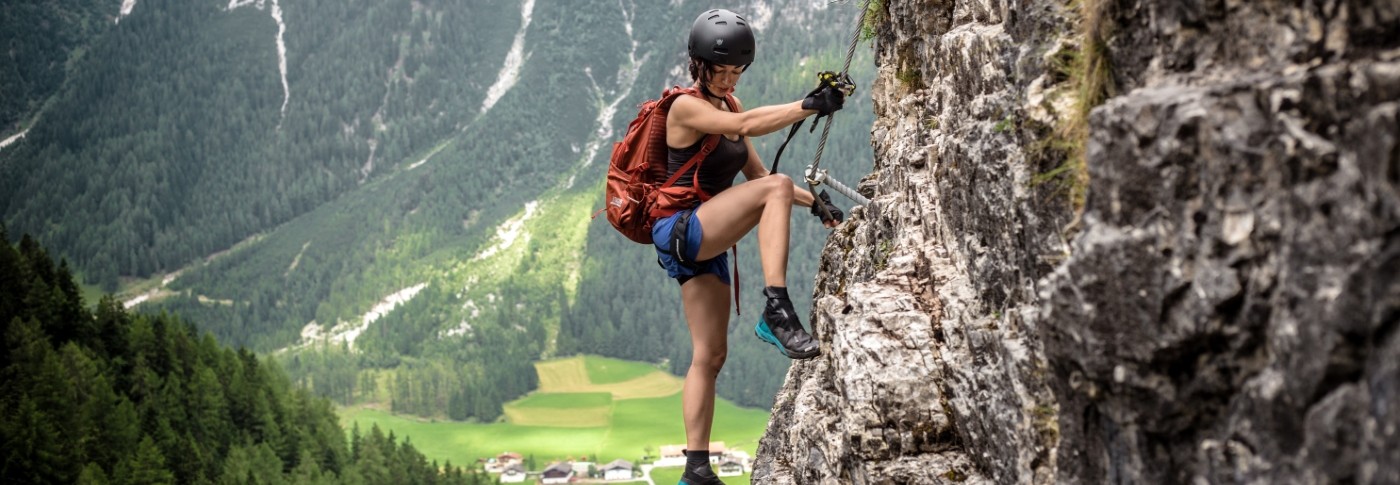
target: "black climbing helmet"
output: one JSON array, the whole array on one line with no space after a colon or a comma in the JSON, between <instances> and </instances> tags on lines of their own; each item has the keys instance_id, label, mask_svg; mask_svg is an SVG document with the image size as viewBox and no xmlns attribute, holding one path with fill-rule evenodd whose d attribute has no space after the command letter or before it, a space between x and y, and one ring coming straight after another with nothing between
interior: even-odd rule
<instances>
[{"instance_id":1,"label":"black climbing helmet","mask_svg":"<svg viewBox=\"0 0 1400 485\"><path fill-rule=\"evenodd\" d=\"M702 13L695 21L691 30L688 45L688 52L691 57L703 59L718 65L747 66L753 62L756 42L747 20L731 11L723 9L714 9Z\"/></svg>"}]
</instances>

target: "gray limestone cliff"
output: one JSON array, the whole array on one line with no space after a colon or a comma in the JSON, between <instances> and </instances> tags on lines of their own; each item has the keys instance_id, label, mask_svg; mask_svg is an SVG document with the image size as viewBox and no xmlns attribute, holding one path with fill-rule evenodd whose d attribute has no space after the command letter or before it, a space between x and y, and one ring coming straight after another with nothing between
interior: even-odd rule
<instances>
[{"instance_id":1,"label":"gray limestone cliff","mask_svg":"<svg viewBox=\"0 0 1400 485\"><path fill-rule=\"evenodd\" d=\"M809 323L823 343L823 356L794 364L780 393L753 474L755 484L1068 483L1400 483L1400 110L1400 0L1081 0L1070 3L1021 0L878 1L875 96L874 168L859 186L873 202L856 210L826 243ZM1075 114L1095 71L1081 67L1086 57L1101 59L1108 96L1084 117ZM1074 177L1081 152L1087 177ZM1074 122L1088 123L1076 139Z\"/></svg>"}]
</instances>

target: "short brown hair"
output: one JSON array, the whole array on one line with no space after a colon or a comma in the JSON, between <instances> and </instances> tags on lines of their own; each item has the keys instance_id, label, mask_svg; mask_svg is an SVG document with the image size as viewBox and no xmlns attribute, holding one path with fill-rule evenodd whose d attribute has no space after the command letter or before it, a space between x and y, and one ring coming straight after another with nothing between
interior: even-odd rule
<instances>
[{"instance_id":1,"label":"short brown hair","mask_svg":"<svg viewBox=\"0 0 1400 485\"><path fill-rule=\"evenodd\" d=\"M710 61L697 57L691 57L689 65L689 72L693 81L698 81L703 85L708 85L712 75L713 65Z\"/></svg>"}]
</instances>

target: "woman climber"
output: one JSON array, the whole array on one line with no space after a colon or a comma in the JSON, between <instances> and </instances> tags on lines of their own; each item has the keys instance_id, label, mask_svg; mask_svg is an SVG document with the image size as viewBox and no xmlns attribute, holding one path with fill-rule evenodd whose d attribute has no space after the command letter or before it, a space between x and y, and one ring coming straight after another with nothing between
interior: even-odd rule
<instances>
[{"instance_id":1,"label":"woman climber","mask_svg":"<svg viewBox=\"0 0 1400 485\"><path fill-rule=\"evenodd\" d=\"M713 420L716 378L726 359L730 304L727 250L756 226L767 301L761 317L755 327L755 334L791 359L808 359L820 354L818 342L803 328L789 298L785 282L792 206L813 207L812 213L823 216L813 202L824 204L831 217L822 221L826 227L835 227L843 217L823 191L820 200L782 174L768 173L748 137L771 133L812 115L829 115L843 106L844 92L833 86L820 87L800 101L745 110L733 93L742 74L754 60L756 41L746 19L730 11L720 9L703 12L695 21L688 36L689 71L699 95L677 97L666 117L669 179L697 153L708 135L722 135L717 146L697 165L677 177L676 186L695 187L710 197L702 203L653 221L652 235L661 265L679 282L685 317L691 334L693 356L683 389L683 411L687 440L687 463L680 485L722 484L710 468L708 445ZM742 171L748 181L734 185L735 176Z\"/></svg>"}]
</instances>

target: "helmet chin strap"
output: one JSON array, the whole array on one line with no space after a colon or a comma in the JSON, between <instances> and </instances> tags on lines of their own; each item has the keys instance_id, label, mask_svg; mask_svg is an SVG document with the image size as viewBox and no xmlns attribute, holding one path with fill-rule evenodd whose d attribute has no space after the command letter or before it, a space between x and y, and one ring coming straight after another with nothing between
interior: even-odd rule
<instances>
[{"instance_id":1,"label":"helmet chin strap","mask_svg":"<svg viewBox=\"0 0 1400 485\"><path fill-rule=\"evenodd\" d=\"M710 98L719 99L725 99L721 96L718 96L712 93L708 88L707 83L700 82L700 88L701 92Z\"/></svg>"}]
</instances>

